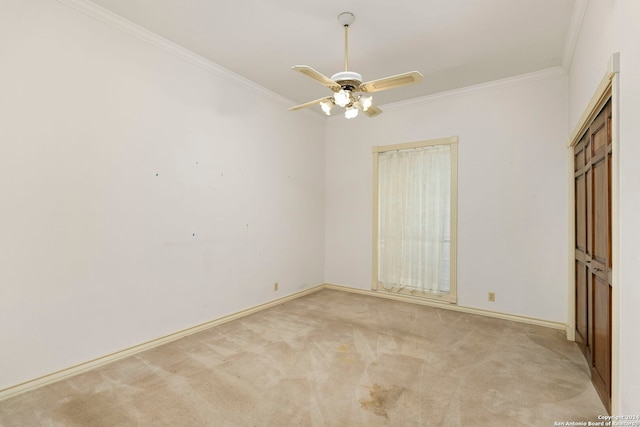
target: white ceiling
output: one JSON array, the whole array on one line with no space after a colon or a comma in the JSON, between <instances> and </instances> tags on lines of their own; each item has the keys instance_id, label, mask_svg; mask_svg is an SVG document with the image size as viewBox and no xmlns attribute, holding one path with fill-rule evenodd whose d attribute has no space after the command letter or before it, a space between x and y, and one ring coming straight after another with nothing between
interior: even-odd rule
<instances>
[{"instance_id":1,"label":"white ceiling","mask_svg":"<svg viewBox=\"0 0 640 427\"><path fill-rule=\"evenodd\" d=\"M97 4L250 80L297 103L302 103L328 95L329 90L317 82L290 69L294 65L308 65L328 76L343 70L344 33L336 17L343 11L355 13L356 20L350 28L349 69L360 73L365 81L413 70L420 71L425 77L423 83L373 94L376 104L381 105L562 65L566 40L570 48L575 0L401 0L374 2L370 0L226 0L91 0Z\"/></svg>"}]
</instances>

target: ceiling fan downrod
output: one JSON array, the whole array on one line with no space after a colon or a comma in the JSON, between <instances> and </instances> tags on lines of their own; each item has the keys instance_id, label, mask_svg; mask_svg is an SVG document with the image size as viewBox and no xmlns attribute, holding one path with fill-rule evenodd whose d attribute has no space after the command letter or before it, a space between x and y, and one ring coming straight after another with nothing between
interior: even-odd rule
<instances>
[{"instance_id":1,"label":"ceiling fan downrod","mask_svg":"<svg viewBox=\"0 0 640 427\"><path fill-rule=\"evenodd\" d=\"M345 36L345 44L344 63L344 70L347 71L348 71L348 30L349 26L347 25L344 26Z\"/></svg>"},{"instance_id":2,"label":"ceiling fan downrod","mask_svg":"<svg viewBox=\"0 0 640 427\"><path fill-rule=\"evenodd\" d=\"M338 17L339 22L343 25L344 29L345 40L344 45L345 46L344 51L344 72L348 71L348 31L349 27L355 20L355 14L348 12L342 12Z\"/></svg>"}]
</instances>

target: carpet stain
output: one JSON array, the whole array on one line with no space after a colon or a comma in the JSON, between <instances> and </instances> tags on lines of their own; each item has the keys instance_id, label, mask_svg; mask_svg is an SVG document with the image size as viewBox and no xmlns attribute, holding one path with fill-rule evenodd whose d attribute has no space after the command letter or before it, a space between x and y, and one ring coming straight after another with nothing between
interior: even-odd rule
<instances>
[{"instance_id":1,"label":"carpet stain","mask_svg":"<svg viewBox=\"0 0 640 427\"><path fill-rule=\"evenodd\" d=\"M388 418L388 410L392 409L397 406L397 401L405 390L405 388L395 385L388 389L383 387L376 383L369 389L370 399L360 399L361 408L370 411L376 415Z\"/></svg>"}]
</instances>

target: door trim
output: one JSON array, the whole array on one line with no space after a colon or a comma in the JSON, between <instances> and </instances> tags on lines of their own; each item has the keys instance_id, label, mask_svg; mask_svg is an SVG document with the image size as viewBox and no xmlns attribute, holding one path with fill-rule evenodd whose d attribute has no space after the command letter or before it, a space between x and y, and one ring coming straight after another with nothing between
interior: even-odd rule
<instances>
[{"instance_id":1,"label":"door trim","mask_svg":"<svg viewBox=\"0 0 640 427\"><path fill-rule=\"evenodd\" d=\"M567 148L569 189L574 187L574 146L603 106L610 97L612 106L612 202L611 210L612 258L612 337L611 360L611 411L613 415L619 413L619 296L618 288L619 272L619 189L618 167L619 161L619 88L620 54L615 52L608 62L606 72L576 126L570 136ZM574 192L569 190L568 229L569 233L567 258L568 262L569 279L568 288L568 313L566 334L568 340L575 341L575 220L574 216L575 206Z\"/></svg>"}]
</instances>

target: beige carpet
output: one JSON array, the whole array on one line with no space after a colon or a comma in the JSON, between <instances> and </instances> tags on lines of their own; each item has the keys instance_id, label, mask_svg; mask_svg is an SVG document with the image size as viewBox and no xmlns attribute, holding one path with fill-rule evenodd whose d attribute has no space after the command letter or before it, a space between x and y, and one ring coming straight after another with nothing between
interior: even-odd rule
<instances>
[{"instance_id":1,"label":"beige carpet","mask_svg":"<svg viewBox=\"0 0 640 427\"><path fill-rule=\"evenodd\" d=\"M410 426L553 426L555 421L593 421L606 412L591 385L585 361L574 343L567 342L562 331L337 291L323 290L51 385L0 402L0 426Z\"/></svg>"}]
</instances>

